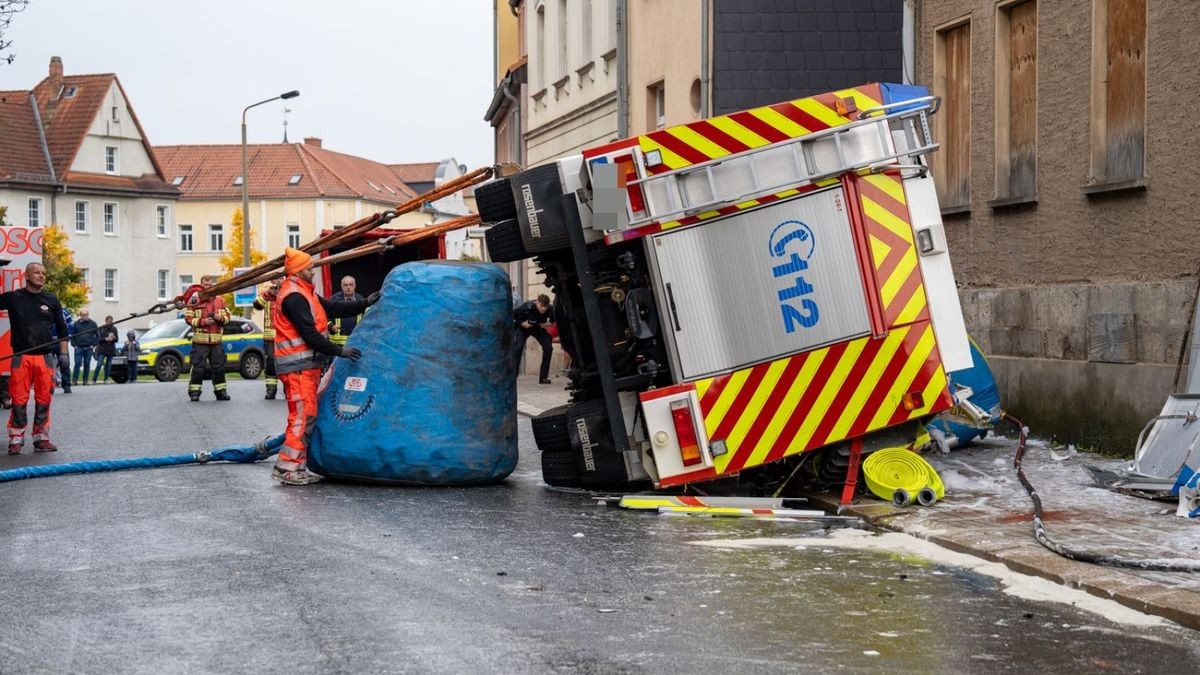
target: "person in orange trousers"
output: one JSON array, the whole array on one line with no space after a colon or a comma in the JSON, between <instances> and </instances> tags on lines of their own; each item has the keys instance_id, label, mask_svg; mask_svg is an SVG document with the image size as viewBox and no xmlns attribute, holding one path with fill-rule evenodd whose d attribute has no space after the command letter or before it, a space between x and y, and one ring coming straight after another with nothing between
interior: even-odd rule
<instances>
[{"instance_id":1,"label":"person in orange trousers","mask_svg":"<svg viewBox=\"0 0 1200 675\"><path fill-rule=\"evenodd\" d=\"M35 409L32 434L35 452L52 452L58 449L49 439L51 398L54 388L54 373L67 358L67 330L59 300L54 294L43 290L47 278L45 266L35 262L25 267L25 284L23 288L0 294L0 310L7 310L11 328L11 345L14 353L28 352L12 358L8 385L12 404L8 426L8 454L20 454L23 448L26 427L28 423L27 408L31 387L35 398ZM64 337L55 343L55 336Z\"/></svg>"},{"instance_id":2,"label":"person in orange trousers","mask_svg":"<svg viewBox=\"0 0 1200 675\"><path fill-rule=\"evenodd\" d=\"M374 293L367 299L347 302L327 299L316 295L312 281L314 274L312 256L302 251L288 247L285 252L285 277L271 312L275 331L275 363L278 376L283 385L288 408L288 417L285 437L272 472L272 478L286 485L305 485L319 481L321 477L307 470L307 452L317 412L317 397L322 368L322 355L348 358L353 362L361 358L361 352L356 348L337 345L328 338L328 319L358 315L379 299L379 292Z\"/></svg>"}]
</instances>

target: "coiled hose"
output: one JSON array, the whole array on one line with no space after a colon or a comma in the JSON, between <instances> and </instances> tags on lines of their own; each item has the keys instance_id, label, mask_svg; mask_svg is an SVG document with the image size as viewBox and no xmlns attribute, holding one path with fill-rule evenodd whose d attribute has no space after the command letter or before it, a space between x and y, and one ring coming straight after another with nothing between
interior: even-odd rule
<instances>
[{"instance_id":1,"label":"coiled hose","mask_svg":"<svg viewBox=\"0 0 1200 675\"><path fill-rule=\"evenodd\" d=\"M1039 495L1028 479L1023 470L1022 463L1026 447L1028 429L1017 419L1007 413L1002 413L1000 418L1018 427L1019 443L1014 459L1014 465L1019 480L1032 500L1034 507L1033 527L1035 539L1047 549L1065 558L1082 562L1114 567L1150 571L1183 572L1200 572L1200 560L1186 559L1158 559L1128 558L1112 555L1104 555L1081 551L1063 546L1052 540L1047 533L1043 521L1043 506Z\"/></svg>"}]
</instances>

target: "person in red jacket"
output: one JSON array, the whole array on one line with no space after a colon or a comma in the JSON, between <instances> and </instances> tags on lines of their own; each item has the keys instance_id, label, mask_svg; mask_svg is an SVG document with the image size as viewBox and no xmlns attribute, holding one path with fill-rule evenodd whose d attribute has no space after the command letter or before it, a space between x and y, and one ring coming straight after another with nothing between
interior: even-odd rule
<instances>
[{"instance_id":1,"label":"person in red jacket","mask_svg":"<svg viewBox=\"0 0 1200 675\"><path fill-rule=\"evenodd\" d=\"M272 478L286 485L304 485L316 482L322 477L307 471L307 451L317 413L317 397L323 362L322 355L358 360L362 354L357 348L340 346L328 338L328 317L336 318L358 315L379 299L378 291L366 299L343 301L322 298L315 293L312 281L314 275L312 258L308 253L288 247L285 253L285 280L279 290L273 309L273 322L275 329L275 365L278 376L283 385L288 408L288 416L285 437L272 472Z\"/></svg>"},{"instance_id":2,"label":"person in red jacket","mask_svg":"<svg viewBox=\"0 0 1200 675\"><path fill-rule=\"evenodd\" d=\"M20 454L24 444L25 429L28 423L27 408L31 387L34 393L35 407L32 436L35 452L53 452L58 448L49 441L50 419L50 408L54 386L54 375L61 363L67 360L67 331L60 302L54 294L45 291L46 271L44 265L34 262L25 267L25 287L0 294L0 309L8 312L11 328L11 344L13 353L31 352L14 357L11 362L11 374L8 383L12 406L8 423L8 454ZM56 336L64 336L58 342L54 342Z\"/></svg>"},{"instance_id":3,"label":"person in red jacket","mask_svg":"<svg viewBox=\"0 0 1200 675\"><path fill-rule=\"evenodd\" d=\"M207 377L212 381L216 399L220 401L230 401L225 376L226 356L222 337L225 324L232 318L222 298L217 296L185 309L184 314L185 320L193 329L190 358L191 370L188 391L191 402L200 401L203 380ZM201 284L205 289L213 286L218 279L213 275L204 275L201 279Z\"/></svg>"}]
</instances>

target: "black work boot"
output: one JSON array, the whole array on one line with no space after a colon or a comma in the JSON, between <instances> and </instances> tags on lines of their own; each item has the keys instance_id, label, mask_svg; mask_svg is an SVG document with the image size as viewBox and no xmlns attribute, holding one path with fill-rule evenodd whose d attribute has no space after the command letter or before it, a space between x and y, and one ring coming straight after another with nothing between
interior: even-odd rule
<instances>
[{"instance_id":1,"label":"black work boot","mask_svg":"<svg viewBox=\"0 0 1200 675\"><path fill-rule=\"evenodd\" d=\"M226 390L217 390L215 392L216 400L221 401L230 401L231 398Z\"/></svg>"},{"instance_id":2,"label":"black work boot","mask_svg":"<svg viewBox=\"0 0 1200 675\"><path fill-rule=\"evenodd\" d=\"M277 395L277 387L266 387L265 400L274 400Z\"/></svg>"},{"instance_id":3,"label":"black work boot","mask_svg":"<svg viewBox=\"0 0 1200 675\"><path fill-rule=\"evenodd\" d=\"M200 399L200 392L189 392L189 400L192 402L198 402Z\"/></svg>"}]
</instances>

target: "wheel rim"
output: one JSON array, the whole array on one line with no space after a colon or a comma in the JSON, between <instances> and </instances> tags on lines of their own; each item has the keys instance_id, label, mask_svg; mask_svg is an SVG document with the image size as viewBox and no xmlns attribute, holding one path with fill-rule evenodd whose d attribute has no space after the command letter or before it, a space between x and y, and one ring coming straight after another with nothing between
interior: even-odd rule
<instances>
[{"instance_id":1,"label":"wheel rim","mask_svg":"<svg viewBox=\"0 0 1200 675\"><path fill-rule=\"evenodd\" d=\"M261 373L262 367L262 360L256 355L252 355L245 358L243 367L244 375L254 380Z\"/></svg>"},{"instance_id":2,"label":"wheel rim","mask_svg":"<svg viewBox=\"0 0 1200 675\"><path fill-rule=\"evenodd\" d=\"M174 357L168 356L159 360L159 370L164 379L177 379L180 367L177 361Z\"/></svg>"}]
</instances>

